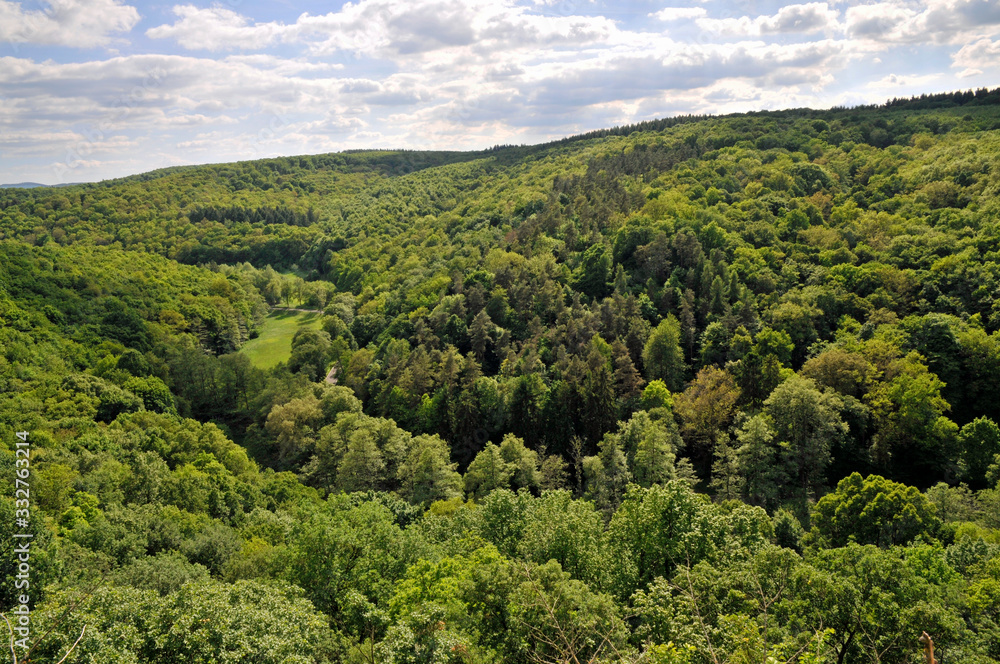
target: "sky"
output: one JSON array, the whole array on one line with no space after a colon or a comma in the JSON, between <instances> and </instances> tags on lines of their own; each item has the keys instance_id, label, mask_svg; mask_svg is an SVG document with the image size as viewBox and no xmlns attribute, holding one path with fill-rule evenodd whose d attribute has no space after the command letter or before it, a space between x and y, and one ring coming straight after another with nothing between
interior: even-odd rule
<instances>
[{"instance_id":1,"label":"sky","mask_svg":"<svg viewBox=\"0 0 1000 664\"><path fill-rule=\"evenodd\" d=\"M349 3L281 0L164 1L97 0L0 0L0 183L34 181L49 184L95 181L174 165L222 162L363 148L480 149L499 144L531 144L605 127L682 114L714 114L769 109L855 105L915 94L1000 86L1000 0L888 0L868 3L824 2L785 4L754 0L364 0Z\"/></svg>"}]
</instances>

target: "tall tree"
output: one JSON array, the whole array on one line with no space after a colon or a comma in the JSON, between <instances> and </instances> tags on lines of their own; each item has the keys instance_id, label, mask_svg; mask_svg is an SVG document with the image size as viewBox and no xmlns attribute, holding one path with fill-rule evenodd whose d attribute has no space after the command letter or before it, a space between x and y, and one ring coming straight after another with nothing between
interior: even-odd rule
<instances>
[{"instance_id":1,"label":"tall tree","mask_svg":"<svg viewBox=\"0 0 1000 664\"><path fill-rule=\"evenodd\" d=\"M833 392L820 392L812 380L795 375L778 386L764 403L764 410L769 415L777 440L781 446L783 461L786 465L790 476L797 484L804 497L816 494L822 486L825 478L825 471L831 459L831 449L847 432L847 426L840 417L841 401Z\"/></svg>"},{"instance_id":2,"label":"tall tree","mask_svg":"<svg viewBox=\"0 0 1000 664\"><path fill-rule=\"evenodd\" d=\"M737 431L737 453L743 480L743 490L745 498L750 504L762 507L770 511L778 506L781 496L781 487L788 478L779 459L779 448L775 440L775 435L766 415L758 414L744 422Z\"/></svg>"},{"instance_id":3,"label":"tall tree","mask_svg":"<svg viewBox=\"0 0 1000 664\"><path fill-rule=\"evenodd\" d=\"M714 366L702 368L685 391L674 397L674 409L680 415L682 424L682 433L695 461L705 477L709 474L713 448L717 437L730 424L740 392L731 374Z\"/></svg>"},{"instance_id":4,"label":"tall tree","mask_svg":"<svg viewBox=\"0 0 1000 664\"><path fill-rule=\"evenodd\" d=\"M401 492L404 497L416 504L427 504L436 500L445 500L460 496L463 484L461 475L456 472L457 464L450 462L448 444L436 435L422 435L414 438L408 456L399 467L398 476L402 484Z\"/></svg>"},{"instance_id":5,"label":"tall tree","mask_svg":"<svg viewBox=\"0 0 1000 664\"><path fill-rule=\"evenodd\" d=\"M684 357L680 344L680 324L674 316L668 315L652 330L643 350L643 362L648 380L662 380L671 391L679 391L683 384L685 369Z\"/></svg>"},{"instance_id":6,"label":"tall tree","mask_svg":"<svg viewBox=\"0 0 1000 664\"><path fill-rule=\"evenodd\" d=\"M492 443L487 443L486 447L478 453L467 469L464 479L465 492L475 499L481 499L496 488L508 488L515 471L515 466L504 459L499 448Z\"/></svg>"}]
</instances>

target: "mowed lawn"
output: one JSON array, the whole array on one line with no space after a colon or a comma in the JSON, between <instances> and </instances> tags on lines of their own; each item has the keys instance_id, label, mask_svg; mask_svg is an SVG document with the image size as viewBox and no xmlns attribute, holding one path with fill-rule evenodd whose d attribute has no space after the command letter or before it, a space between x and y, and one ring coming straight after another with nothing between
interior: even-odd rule
<instances>
[{"instance_id":1,"label":"mowed lawn","mask_svg":"<svg viewBox=\"0 0 1000 664\"><path fill-rule=\"evenodd\" d=\"M292 338L299 329L320 329L322 317L319 313L288 311L273 311L265 320L259 336L247 342L241 351L248 356L254 366L265 369L270 368L281 362L286 362L290 359Z\"/></svg>"}]
</instances>

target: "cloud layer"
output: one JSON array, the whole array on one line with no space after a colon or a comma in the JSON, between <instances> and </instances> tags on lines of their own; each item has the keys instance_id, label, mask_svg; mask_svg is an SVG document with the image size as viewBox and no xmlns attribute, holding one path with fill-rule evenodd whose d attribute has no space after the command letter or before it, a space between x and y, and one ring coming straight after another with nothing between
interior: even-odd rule
<instances>
[{"instance_id":1,"label":"cloud layer","mask_svg":"<svg viewBox=\"0 0 1000 664\"><path fill-rule=\"evenodd\" d=\"M36 9L26 9L22 3L0 0L0 41L15 44L31 44L85 48L108 45L115 36L129 31L139 22L140 16L136 7L123 5L119 0L56 0Z\"/></svg>"},{"instance_id":2,"label":"cloud layer","mask_svg":"<svg viewBox=\"0 0 1000 664\"><path fill-rule=\"evenodd\" d=\"M584 0L357 0L328 13L281 12L245 2L212 5L130 6L119 0L58 0L36 7L0 0L0 34L10 49L0 59L0 180L88 180L169 165L365 147L478 148L498 143L539 141L599 127L670 115L880 101L888 96L1000 83L1000 4L992 0L922 0L864 4L812 2L747 13L725 0L685 6L657 6L646 0L613 4Z\"/></svg>"}]
</instances>

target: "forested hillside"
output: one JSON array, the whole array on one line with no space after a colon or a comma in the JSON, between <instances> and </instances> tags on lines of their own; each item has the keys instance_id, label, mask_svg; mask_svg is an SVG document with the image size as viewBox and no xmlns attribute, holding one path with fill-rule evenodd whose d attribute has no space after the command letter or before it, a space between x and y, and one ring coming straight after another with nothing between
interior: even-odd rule
<instances>
[{"instance_id":1,"label":"forested hillside","mask_svg":"<svg viewBox=\"0 0 1000 664\"><path fill-rule=\"evenodd\" d=\"M27 431L31 447L32 635L45 637L31 657L56 662L88 625L68 662L455 663L901 663L922 660L917 636L927 631L948 664L1000 661L1000 92L980 90L858 108L679 118L602 131L541 146L501 146L479 153L380 151L317 155L164 170L114 181L68 187L0 190L0 567L0 610L16 607L16 432ZM322 326L297 332L288 363L262 370L242 350L276 304L323 311Z\"/></svg>"}]
</instances>

